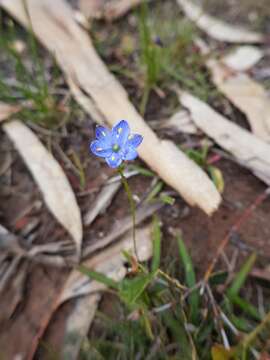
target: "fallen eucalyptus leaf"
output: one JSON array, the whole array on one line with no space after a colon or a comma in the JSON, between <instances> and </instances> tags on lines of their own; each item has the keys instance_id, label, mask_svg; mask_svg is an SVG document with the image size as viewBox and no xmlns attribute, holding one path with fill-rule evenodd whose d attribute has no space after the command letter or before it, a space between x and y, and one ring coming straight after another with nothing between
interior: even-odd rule
<instances>
[{"instance_id":1,"label":"fallen eucalyptus leaf","mask_svg":"<svg viewBox=\"0 0 270 360\"><path fill-rule=\"evenodd\" d=\"M17 105L12 105L0 102L0 122L4 121L12 115L16 113L21 110L21 106Z\"/></svg>"},{"instance_id":2,"label":"fallen eucalyptus leaf","mask_svg":"<svg viewBox=\"0 0 270 360\"><path fill-rule=\"evenodd\" d=\"M164 129L171 130L174 132L180 132L188 134L195 134L197 133L197 129L195 125L192 121L188 112L184 110L180 110L174 114L168 119L156 120L149 123L152 129Z\"/></svg>"},{"instance_id":3,"label":"fallen eucalyptus leaf","mask_svg":"<svg viewBox=\"0 0 270 360\"><path fill-rule=\"evenodd\" d=\"M255 65L261 60L264 55L263 51L257 47L248 45L244 46L242 46L238 47L228 54L221 59L222 63L224 64L231 69L238 72L241 71L246 71L253 67Z\"/></svg>"},{"instance_id":4,"label":"fallen eucalyptus leaf","mask_svg":"<svg viewBox=\"0 0 270 360\"><path fill-rule=\"evenodd\" d=\"M99 19L102 17L102 13L105 3L105 1L103 0L79 0L79 8L83 15L88 19L94 18Z\"/></svg>"},{"instance_id":5,"label":"fallen eucalyptus leaf","mask_svg":"<svg viewBox=\"0 0 270 360\"><path fill-rule=\"evenodd\" d=\"M251 272L250 271L250 275L258 279L265 281L270 282L270 266L267 266L267 267L263 269L259 268L253 268Z\"/></svg>"},{"instance_id":6,"label":"fallen eucalyptus leaf","mask_svg":"<svg viewBox=\"0 0 270 360\"><path fill-rule=\"evenodd\" d=\"M185 92L179 92L179 99L183 106L187 108L190 111L192 119L195 123L197 127L210 137L223 148L235 156L236 160L243 166L249 169L260 179L270 186L270 160L269 156L270 152L270 145L269 145L255 136L251 133L230 121L214 110L207 104L195 97Z\"/></svg>"},{"instance_id":7,"label":"fallen eucalyptus leaf","mask_svg":"<svg viewBox=\"0 0 270 360\"><path fill-rule=\"evenodd\" d=\"M216 18L205 13L202 7L194 3L190 0L177 0L178 4L183 10L186 16L190 19L195 22L197 26L211 37L216 40L224 42L239 43L261 43L263 40L263 36L262 34L246 30L246 29L228 24Z\"/></svg>"},{"instance_id":8,"label":"fallen eucalyptus leaf","mask_svg":"<svg viewBox=\"0 0 270 360\"><path fill-rule=\"evenodd\" d=\"M129 11L143 2L143 0L112 0L108 1L102 0L80 0L79 5L81 12L88 18L104 18L111 21L119 18L125 15Z\"/></svg>"},{"instance_id":9,"label":"fallen eucalyptus leaf","mask_svg":"<svg viewBox=\"0 0 270 360\"><path fill-rule=\"evenodd\" d=\"M206 64L212 74L213 81L219 90L238 108L245 114L250 125L253 133L260 138L268 142L270 141L270 98L266 90L263 86L251 78L248 74L241 72L229 67L230 63L233 65L238 63L240 69L243 62L240 62L243 55L240 50L232 54L229 63L226 57L217 60L211 57L210 50L207 44L201 39L197 39L196 43L203 55L207 57L207 61ZM256 50L249 49L246 53L247 55L256 52Z\"/></svg>"},{"instance_id":10,"label":"fallen eucalyptus leaf","mask_svg":"<svg viewBox=\"0 0 270 360\"><path fill-rule=\"evenodd\" d=\"M251 78L248 74L231 72L219 62L215 60L208 60L208 66L212 73L213 81L218 88L233 104L245 114L250 125L253 133L260 138L268 142L270 141L270 98L263 86Z\"/></svg>"},{"instance_id":11,"label":"fallen eucalyptus leaf","mask_svg":"<svg viewBox=\"0 0 270 360\"><path fill-rule=\"evenodd\" d=\"M84 224L88 226L92 223L99 214L106 210L106 209L110 204L114 196L121 186L121 182L112 182L114 183L106 184L104 186L98 195L91 207L85 215L84 218Z\"/></svg>"},{"instance_id":12,"label":"fallen eucalyptus leaf","mask_svg":"<svg viewBox=\"0 0 270 360\"><path fill-rule=\"evenodd\" d=\"M44 200L50 211L71 236L75 244L77 256L78 258L80 254L82 238L82 224L80 212L74 193L62 169L58 163L39 140L33 132L25 125L19 121L14 120L7 123L3 124L3 129L12 141L29 169L43 194Z\"/></svg>"}]
</instances>

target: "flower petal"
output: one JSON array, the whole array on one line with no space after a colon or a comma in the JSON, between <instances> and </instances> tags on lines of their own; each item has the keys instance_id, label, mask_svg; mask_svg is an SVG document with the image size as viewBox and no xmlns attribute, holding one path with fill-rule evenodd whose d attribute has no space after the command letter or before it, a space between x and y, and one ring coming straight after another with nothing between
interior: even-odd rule
<instances>
[{"instance_id":1,"label":"flower petal","mask_svg":"<svg viewBox=\"0 0 270 360\"><path fill-rule=\"evenodd\" d=\"M117 153L113 152L110 156L106 157L106 161L108 165L112 168L116 168L117 167L121 164L122 160L121 154L119 153Z\"/></svg>"},{"instance_id":2,"label":"flower petal","mask_svg":"<svg viewBox=\"0 0 270 360\"><path fill-rule=\"evenodd\" d=\"M119 147L123 147L123 146L126 142L130 133L130 130L128 122L124 120L121 120L120 122L115 125L112 129L112 139L113 143L119 145Z\"/></svg>"},{"instance_id":3,"label":"flower petal","mask_svg":"<svg viewBox=\"0 0 270 360\"><path fill-rule=\"evenodd\" d=\"M128 137L128 139L127 144L130 145L135 148L139 146L143 140L143 136L142 136L138 134L130 134Z\"/></svg>"},{"instance_id":4,"label":"flower petal","mask_svg":"<svg viewBox=\"0 0 270 360\"><path fill-rule=\"evenodd\" d=\"M107 142L105 141L96 140L90 143L90 150L91 150L93 154L99 157L103 157L104 158L110 156L112 153L112 148L108 146Z\"/></svg>"},{"instance_id":5,"label":"flower petal","mask_svg":"<svg viewBox=\"0 0 270 360\"><path fill-rule=\"evenodd\" d=\"M128 147L125 152L124 156L123 157L124 160L134 160L138 155L138 154L135 148L131 147Z\"/></svg>"},{"instance_id":6,"label":"flower petal","mask_svg":"<svg viewBox=\"0 0 270 360\"><path fill-rule=\"evenodd\" d=\"M96 129L96 138L99 140L103 140L108 138L109 136L110 138L111 131L109 129L102 126L97 126Z\"/></svg>"}]
</instances>

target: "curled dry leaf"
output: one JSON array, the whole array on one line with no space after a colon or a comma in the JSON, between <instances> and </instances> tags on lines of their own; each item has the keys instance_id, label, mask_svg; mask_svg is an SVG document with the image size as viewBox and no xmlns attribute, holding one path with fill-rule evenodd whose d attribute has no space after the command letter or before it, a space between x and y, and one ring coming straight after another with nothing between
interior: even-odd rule
<instances>
[{"instance_id":1,"label":"curled dry leaf","mask_svg":"<svg viewBox=\"0 0 270 360\"><path fill-rule=\"evenodd\" d=\"M12 115L16 113L21 110L21 107L18 105L12 105L0 102L0 122L4 121Z\"/></svg>"},{"instance_id":2,"label":"curled dry leaf","mask_svg":"<svg viewBox=\"0 0 270 360\"><path fill-rule=\"evenodd\" d=\"M254 80L246 73L239 73L231 71L220 62L215 60L208 61L208 66L212 73L213 81L221 92L239 109L245 114L250 125L253 133L260 138L268 142L270 141L270 98L263 86Z\"/></svg>"},{"instance_id":3,"label":"curled dry leaf","mask_svg":"<svg viewBox=\"0 0 270 360\"><path fill-rule=\"evenodd\" d=\"M188 112L184 110L180 110L174 114L168 119L156 120L149 123L152 129L164 129L171 130L175 133L176 132L180 132L188 134L195 134L197 133L197 129L195 125L192 121Z\"/></svg>"},{"instance_id":4,"label":"curled dry leaf","mask_svg":"<svg viewBox=\"0 0 270 360\"><path fill-rule=\"evenodd\" d=\"M104 10L104 17L109 20L114 20L120 18L133 8L137 6L146 0L115 0L113 1L107 2L105 7Z\"/></svg>"},{"instance_id":5,"label":"curled dry leaf","mask_svg":"<svg viewBox=\"0 0 270 360\"><path fill-rule=\"evenodd\" d=\"M195 22L197 26L211 37L216 40L224 42L237 43L261 43L263 40L263 35L259 33L254 32L235 26L228 24L205 13L202 7L196 4L191 0L177 0L178 4L183 10L186 16L190 19Z\"/></svg>"},{"instance_id":6,"label":"curled dry leaf","mask_svg":"<svg viewBox=\"0 0 270 360\"><path fill-rule=\"evenodd\" d=\"M97 18L97 19L101 18L103 9L105 4L105 0L79 0L79 8L83 15L88 19L93 18Z\"/></svg>"},{"instance_id":7,"label":"curled dry leaf","mask_svg":"<svg viewBox=\"0 0 270 360\"><path fill-rule=\"evenodd\" d=\"M206 64L212 74L213 81L220 91L238 108L246 115L253 133L260 138L268 142L270 141L270 99L268 94L261 84L252 79L249 75L243 72L247 67L255 64L256 60L258 61L263 54L260 50L254 47L246 46L240 47L233 53L218 60L211 58L210 54L210 50L207 44L201 39L197 39L196 43L202 54L208 56L208 60ZM243 58L244 54L248 58L245 62Z\"/></svg>"},{"instance_id":8,"label":"curled dry leaf","mask_svg":"<svg viewBox=\"0 0 270 360\"><path fill-rule=\"evenodd\" d=\"M27 126L16 120L3 124L3 129L12 141L28 167L43 194L44 200L50 211L71 236L75 244L76 248L77 256L79 256L81 247L82 237L82 224L80 212L74 193L62 169L58 163L42 144L36 136Z\"/></svg>"},{"instance_id":9,"label":"curled dry leaf","mask_svg":"<svg viewBox=\"0 0 270 360\"><path fill-rule=\"evenodd\" d=\"M63 336L63 344L61 348L61 359L78 359L83 340L87 339L86 338L94 318L101 297L101 293L93 293L88 295L81 297L77 299L71 312L68 316L65 317L65 326ZM88 352L90 353L92 349ZM94 355L91 353L92 357ZM72 338L72 341L69 340Z\"/></svg>"},{"instance_id":10,"label":"curled dry leaf","mask_svg":"<svg viewBox=\"0 0 270 360\"><path fill-rule=\"evenodd\" d=\"M103 116L91 98L84 94L84 93L73 78L69 76L67 76L66 80L74 97L78 103L84 110L86 113L90 114L93 120L101 125L106 125L105 120Z\"/></svg>"},{"instance_id":11,"label":"curled dry leaf","mask_svg":"<svg viewBox=\"0 0 270 360\"><path fill-rule=\"evenodd\" d=\"M267 266L265 269L255 268L254 267L250 274L250 275L259 279L264 280L270 282L270 266Z\"/></svg>"},{"instance_id":12,"label":"curled dry leaf","mask_svg":"<svg viewBox=\"0 0 270 360\"><path fill-rule=\"evenodd\" d=\"M260 49L259 48L254 46L247 45L245 46L240 46L235 49L227 55L222 58L221 60L223 64L224 64L231 69L235 71L246 71L248 70L258 63L263 57L264 56L264 52Z\"/></svg>"},{"instance_id":13,"label":"curled dry leaf","mask_svg":"<svg viewBox=\"0 0 270 360\"><path fill-rule=\"evenodd\" d=\"M80 0L79 5L81 12L88 18L104 18L108 20L115 20L125 15L128 11L142 3L142 0L112 0L108 1L104 0Z\"/></svg>"},{"instance_id":14,"label":"curled dry leaf","mask_svg":"<svg viewBox=\"0 0 270 360\"><path fill-rule=\"evenodd\" d=\"M185 200L191 205L198 206L208 214L212 214L220 204L221 198L214 185L204 171L179 150L171 141L161 141L143 120L129 100L126 91L108 70L97 54L88 36L73 19L72 10L64 1L44 0L37 1L33 0L28 0L27 4L29 13L31 17L31 24L35 33L42 42L56 57L59 64L65 72L66 76L73 79L76 84L84 91L84 95L89 96L111 127L120 119L127 119L130 123L132 132L143 134L144 140L139 150L139 155L163 180L180 193ZM2 0L1 5L27 27L29 23L23 4L20 0L15 0L11 2L7 0Z\"/></svg>"},{"instance_id":15,"label":"curled dry leaf","mask_svg":"<svg viewBox=\"0 0 270 360\"><path fill-rule=\"evenodd\" d=\"M90 208L84 216L84 224L88 226L95 220L98 215L104 213L111 203L113 198L121 186L121 176L119 175L108 180L99 193L93 203L92 203ZM124 174L126 178L128 178L139 173L136 169L132 171L124 171Z\"/></svg>"},{"instance_id":16,"label":"curled dry leaf","mask_svg":"<svg viewBox=\"0 0 270 360\"><path fill-rule=\"evenodd\" d=\"M233 154L240 164L251 170L254 174L268 185L270 185L270 160L269 156L270 152L270 145L261 140L246 130L233 123L217 112L204 102L185 92L179 92L180 103L190 111L192 119L198 127L224 149Z\"/></svg>"},{"instance_id":17,"label":"curled dry leaf","mask_svg":"<svg viewBox=\"0 0 270 360\"><path fill-rule=\"evenodd\" d=\"M114 196L121 186L121 182L113 182L115 183L106 184L102 189L95 200L91 207L85 215L84 218L84 224L88 226L92 223L99 214L106 210L106 209L110 204Z\"/></svg>"}]
</instances>

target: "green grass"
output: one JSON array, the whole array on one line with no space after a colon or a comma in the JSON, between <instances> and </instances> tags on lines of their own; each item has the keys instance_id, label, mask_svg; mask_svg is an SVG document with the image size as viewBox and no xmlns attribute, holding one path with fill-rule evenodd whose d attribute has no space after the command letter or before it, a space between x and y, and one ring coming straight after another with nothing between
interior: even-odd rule
<instances>
[{"instance_id":1,"label":"green grass","mask_svg":"<svg viewBox=\"0 0 270 360\"><path fill-rule=\"evenodd\" d=\"M0 101L21 106L21 111L15 116L22 120L29 121L47 127L54 127L68 120L71 108L67 106L65 111L63 111L64 106L60 106L61 97L57 84L62 76L54 60L46 56L46 60L50 59L51 64L49 68L45 66L43 59L42 51L38 45L31 31L27 33L15 25L13 21L2 16L0 18L0 47L1 55L0 62L1 66L0 71ZM18 40L26 46L22 52L18 51L15 44Z\"/></svg>"},{"instance_id":2,"label":"green grass","mask_svg":"<svg viewBox=\"0 0 270 360\"><path fill-rule=\"evenodd\" d=\"M200 294L194 265L183 239L179 235L176 240L178 245L179 255L174 266L178 269L175 273L177 277L173 277L160 269L162 262L161 243L163 236L158 218L154 217L152 237L154 253L150 264L138 264L138 271L128 276L118 283L113 282L112 286L115 296L115 305L120 309L120 319L111 319L103 312L98 314L96 320L99 325L99 332L100 336L96 339L94 331L90 335L87 350L82 350L82 358L86 358L87 354L98 354L96 359L174 359L227 360L231 359L240 360L255 359L254 354L263 350L270 332L270 314L263 318L253 317L249 310L249 306L256 307L243 298L241 307L235 300L244 287L256 259L255 255L251 255L235 275L226 291L220 292L220 286L225 284L229 275L225 273L221 274L213 274L208 284L210 292L205 291L203 295ZM95 274L91 277L110 286L111 279ZM224 345L224 335L232 348L228 351ZM209 298L211 292L213 299Z\"/></svg>"},{"instance_id":3,"label":"green grass","mask_svg":"<svg viewBox=\"0 0 270 360\"><path fill-rule=\"evenodd\" d=\"M188 157L194 161L198 165L206 171L218 190L221 194L224 190L224 186L225 186L223 175L220 169L217 167L208 163L209 147L209 146L206 141L206 143L202 143L200 147L191 149L183 149L183 150L187 155Z\"/></svg>"},{"instance_id":4,"label":"green grass","mask_svg":"<svg viewBox=\"0 0 270 360\"><path fill-rule=\"evenodd\" d=\"M196 30L193 24L184 18L176 17L174 13L168 19L163 13L162 9L149 11L147 4L144 2L139 13L139 39L140 61L138 65L144 73L144 89L141 102L140 111L144 115L151 91L158 87L166 91L170 89L175 83L179 84L182 88L190 91L200 98L205 101L215 97L217 93L209 80L210 78L207 70L204 66L204 60L194 45L193 41L196 36Z\"/></svg>"},{"instance_id":5,"label":"green grass","mask_svg":"<svg viewBox=\"0 0 270 360\"><path fill-rule=\"evenodd\" d=\"M201 296L198 285L200 278L184 240L178 235L175 240L176 249L174 258L164 263L162 248L166 247L168 239L162 232L159 218L154 218L152 236L153 244L153 258L150 263L136 264L137 272L129 273L124 280L117 282L97 272L81 267L80 271L97 281L106 284L114 295L115 302L120 316L113 320L103 312L98 312L95 322L99 324L99 332L92 332L89 341L84 342L81 351L80 359L197 359L204 360L237 359L241 360L254 359L255 352L266 351L266 341L269 336L270 308L266 301L265 311L267 315L263 316L257 308L255 286L249 286L251 296L245 297L250 272L256 260L256 255L250 255L227 285L230 275L225 271L213 274L210 279L207 290ZM118 66L115 70L134 80L139 74L143 75L143 91L141 95L141 113L145 112L151 92L159 88L167 93L171 86L176 83L206 101L215 94L207 72L203 65L204 60L193 46L193 38L197 34L192 24L183 19L168 21L166 17L162 18L161 13L149 12L144 3L139 13L139 37L138 41L139 61L134 60L135 71ZM53 60L49 70L42 59L42 52L31 33L22 35L26 45L25 53L21 54L14 47L14 41L18 39L18 29L12 21L2 18L0 44L0 101L22 105L22 111L17 115L20 119L37 123L47 127L56 126L68 119L72 110L69 106L67 114L60 108L62 97L58 95L59 89L58 81L62 81L62 76ZM218 187L222 188L222 176L217 169L207 163L208 149L205 145L198 149L188 151L189 156L202 167L206 169ZM170 205L174 200L161 192L164 183L157 181L146 201L152 201L159 198ZM80 183L83 188L86 180L80 160L75 153L73 160L80 174ZM135 167L144 176L156 176L150 171L142 167ZM130 254L124 253L129 264L133 268L135 259ZM225 348L223 335L232 347L229 353ZM106 51L106 47L101 46L99 51ZM119 36L114 34L115 44Z\"/></svg>"}]
</instances>

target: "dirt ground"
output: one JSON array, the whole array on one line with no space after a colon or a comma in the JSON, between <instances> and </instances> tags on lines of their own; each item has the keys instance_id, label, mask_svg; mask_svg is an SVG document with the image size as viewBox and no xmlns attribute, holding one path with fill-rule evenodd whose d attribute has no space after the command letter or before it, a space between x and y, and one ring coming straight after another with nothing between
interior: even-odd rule
<instances>
[{"instance_id":1,"label":"dirt ground","mask_svg":"<svg viewBox=\"0 0 270 360\"><path fill-rule=\"evenodd\" d=\"M227 160L223 160L218 164L225 177L225 191L223 197L223 204L215 214L210 218L205 215L199 209L189 207L182 199L178 198L173 206L166 205L159 213L162 222L163 240L163 261L168 271L168 265L173 267L176 258L177 246L173 235L177 230L181 230L186 243L195 264L198 276L203 274L216 252L219 243L228 232L245 209L265 190L265 186L246 170ZM1 297L1 308L6 310L1 312L0 329L0 345L4 350L4 358L13 358L15 354L28 348L27 341L32 342L33 338L46 322L58 293L63 285L68 271L59 270L46 266L32 264L21 262L17 269L17 273L27 265L27 285L21 289L17 287L8 285L5 292ZM1 186L1 222L16 233L20 233L28 223L37 218L41 221L38 227L38 241L55 242L63 239L65 235L43 206L36 211L34 204L42 200L37 189L19 158L16 155L12 167L12 185L8 187L8 192L4 193L5 187ZM258 267L269 264L270 250L269 236L270 232L269 214L270 208L270 199L267 199L254 213L239 233L235 234L226 250L228 258L236 254L239 260L255 250L259 255ZM110 231L112 218L121 218L128 210L125 194L121 190L104 216L100 217L90 229L85 229L84 242L94 241ZM56 351L61 348L61 327L66 315L72 308L72 303L63 306L53 319L46 333L45 342L50 344ZM148 179L139 176L129 181L135 194L139 197L146 192L150 185ZM95 160L97 170L94 175L92 166L90 184L91 189L94 183L98 189L101 183L99 174L108 172L104 166L100 167L100 162ZM110 316L115 311L110 299L109 302L104 301L100 311L109 312ZM225 262L220 262L216 269L228 270ZM82 201L82 206L91 202L92 194Z\"/></svg>"},{"instance_id":2,"label":"dirt ground","mask_svg":"<svg viewBox=\"0 0 270 360\"><path fill-rule=\"evenodd\" d=\"M35 348L40 334L44 336L36 359L46 358L43 352L48 343L56 351L61 348L61 333L66 315L73 309L73 303L66 304L50 319L54 309L56 299L69 271L21 259L18 260L15 265L15 275L9 279L2 290L0 300L0 359L14 359L17 353L28 354ZM180 230L193 260L198 276L203 275L214 256L221 241L233 226L239 217L265 190L266 186L245 169L232 161L221 158L215 165L221 170L224 177L225 187L222 204L211 218L198 209L189 207L178 195L174 205L166 205L158 213L162 223L163 241L163 265L169 271L174 269L177 247L174 234ZM28 241L22 246L29 247L33 244L55 243L68 239L68 235L49 213L43 202L41 194L21 158L5 134L0 130L0 223L13 233L24 237ZM52 152L64 169L75 192L82 214L86 213L104 183L113 174L113 170L109 169L100 161L88 153L89 140L94 137L94 122L85 115L77 123L75 118L61 129L56 131L56 136L48 136L41 132L36 131L43 143L51 147ZM254 252L258 253L257 267L264 267L269 263L270 255L270 198L267 198L254 212L239 232L232 235L226 253L228 259L237 258L236 269L246 255ZM205 2L210 12L216 15L222 14L234 24L239 18L239 23L251 25L270 34L268 0L258 2L258 8L251 2L228 1L221 4L209 0ZM92 226L84 228L84 246L101 238L110 232L113 224L129 212L125 192L121 189L104 215L99 216ZM175 101L173 96L166 100L159 100L156 94L152 94L146 113L146 118L151 120L166 117L169 108ZM58 150L59 145L65 154L77 153L84 166L86 182L84 189L81 188L80 181ZM140 199L150 189L151 179L138 174L129 181L135 195ZM115 309L110 295L105 295L100 310L113 316ZM125 86L135 103L139 96L131 81L126 80ZM217 265L217 270L227 270L227 263L221 259ZM172 135L173 140L179 145L183 144L183 135ZM240 113L235 122L248 126ZM270 287L264 287L265 298L270 299ZM90 335L95 337L99 331L96 323ZM11 255L6 257L6 263L10 264L14 259ZM218 149L215 145L210 152L210 157ZM50 324L44 335L43 330L50 321ZM258 15L261 8L264 13L263 17ZM167 136L164 132L160 131L161 138ZM200 137L189 138L199 142ZM108 29L117 25L108 24ZM144 165L137 159L136 164ZM252 278L247 286L252 286Z\"/></svg>"}]
</instances>

